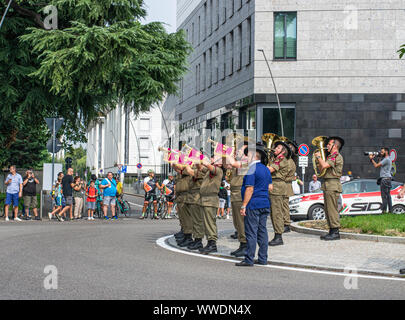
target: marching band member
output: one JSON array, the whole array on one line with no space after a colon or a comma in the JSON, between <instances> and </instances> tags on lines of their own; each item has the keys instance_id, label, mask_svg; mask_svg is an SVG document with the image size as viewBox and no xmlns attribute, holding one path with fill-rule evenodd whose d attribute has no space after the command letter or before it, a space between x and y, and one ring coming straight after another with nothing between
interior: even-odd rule
<instances>
[{"instance_id":1,"label":"marching band member","mask_svg":"<svg viewBox=\"0 0 405 320\"><path fill-rule=\"evenodd\" d=\"M279 140L274 144L275 148L274 155L275 155L275 159L273 163L269 163L268 167L272 175L273 189L270 193L271 203L271 218L275 234L273 240L269 242L269 246L283 245L282 233L284 232L284 216L283 201L287 195L286 180L289 171L288 158L290 158L291 150L285 142Z\"/></svg>"},{"instance_id":2,"label":"marching band member","mask_svg":"<svg viewBox=\"0 0 405 320\"><path fill-rule=\"evenodd\" d=\"M294 190L293 192L292 182L295 180L296 172L297 155L298 147L296 143L292 141L288 141L287 143L290 148L291 152L291 157L288 161L288 171L286 179L286 194L283 199L283 211L284 229L284 233L290 232L290 227L291 221L290 217L289 198L295 195Z\"/></svg>"},{"instance_id":3,"label":"marching band member","mask_svg":"<svg viewBox=\"0 0 405 320\"><path fill-rule=\"evenodd\" d=\"M324 192L324 204L325 212L329 228L329 234L321 236L321 240L340 240L339 230L340 226L338 208L338 200L342 191L342 186L340 180L342 174L344 161L342 155L339 153L344 144L344 140L339 137L329 137L326 142L329 155L325 161L322 159L320 151L314 154L317 159L317 164L320 172L326 169L326 173L323 177L325 182L321 185Z\"/></svg>"}]
</instances>

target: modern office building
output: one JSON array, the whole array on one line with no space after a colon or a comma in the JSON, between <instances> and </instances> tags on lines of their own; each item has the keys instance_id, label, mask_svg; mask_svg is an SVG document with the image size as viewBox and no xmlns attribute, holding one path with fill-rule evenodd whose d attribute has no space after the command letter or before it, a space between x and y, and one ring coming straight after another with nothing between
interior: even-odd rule
<instances>
[{"instance_id":1,"label":"modern office building","mask_svg":"<svg viewBox=\"0 0 405 320\"><path fill-rule=\"evenodd\" d=\"M344 172L352 171L355 176L370 177L379 175L362 152L385 146L396 149L398 153L398 179L405 180L405 167L400 165L405 158L405 147L402 142L405 135L405 60L400 60L397 52L405 40L405 0L377 1L373 0L331 1L311 0L303 1L287 0L178 0L178 29L183 29L194 50L189 59L189 71L180 83L178 97L170 97L164 106L164 114L173 113L180 132L185 129L220 128L255 129L259 138L263 133L272 132L281 135L281 124L274 87L264 55L268 60L281 103L284 135L301 143L311 144L312 139L317 136L340 135L346 142L343 152L345 163ZM305 180L313 173L311 164Z\"/></svg>"},{"instance_id":2,"label":"modern office building","mask_svg":"<svg viewBox=\"0 0 405 320\"><path fill-rule=\"evenodd\" d=\"M158 148L162 142L162 116L158 106L152 107L149 113L142 113L136 117L132 112L128 112L122 107L118 107L110 112L104 117L100 117L89 126L87 133L87 165L93 174L104 175L109 171L117 174L119 165L127 165L127 170L126 177L137 177L139 173L145 176L148 170L152 169L159 175L161 171L162 155L158 152ZM141 171L137 167L139 163L143 165Z\"/></svg>"}]
</instances>

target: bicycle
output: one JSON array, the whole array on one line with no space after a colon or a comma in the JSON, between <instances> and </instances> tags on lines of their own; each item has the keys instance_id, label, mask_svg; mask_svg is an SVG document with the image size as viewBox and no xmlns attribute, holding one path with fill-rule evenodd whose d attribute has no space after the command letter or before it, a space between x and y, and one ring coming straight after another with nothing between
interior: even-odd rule
<instances>
[{"instance_id":1,"label":"bicycle","mask_svg":"<svg viewBox=\"0 0 405 320\"><path fill-rule=\"evenodd\" d=\"M129 202L125 200L124 201L122 196L121 200L117 195L116 199L117 207L116 213L118 217L119 212L120 213L126 217L129 217L131 213L131 208Z\"/></svg>"},{"instance_id":2,"label":"bicycle","mask_svg":"<svg viewBox=\"0 0 405 320\"><path fill-rule=\"evenodd\" d=\"M96 209L94 211L93 217L96 217L100 219L104 218L104 215L101 204L102 202L102 200L101 199L97 199L96 204Z\"/></svg>"}]
</instances>

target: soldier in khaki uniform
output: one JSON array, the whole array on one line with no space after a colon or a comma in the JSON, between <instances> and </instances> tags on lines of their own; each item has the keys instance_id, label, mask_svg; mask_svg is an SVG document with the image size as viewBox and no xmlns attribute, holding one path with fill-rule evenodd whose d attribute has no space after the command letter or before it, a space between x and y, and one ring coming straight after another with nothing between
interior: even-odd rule
<instances>
[{"instance_id":1,"label":"soldier in khaki uniform","mask_svg":"<svg viewBox=\"0 0 405 320\"><path fill-rule=\"evenodd\" d=\"M228 165L227 173L231 173L230 174L231 202L233 223L236 230L240 244L239 248L230 254L239 257L245 256L247 246L247 242L245 233L244 222L244 216L240 215L240 211L242 204L242 199L241 190L243 183L243 179L247 171L248 167L246 162L246 168L243 168L243 162L236 160L244 157L244 149L247 148L247 144L240 149L237 153L236 159L233 159L228 156L227 159L227 167Z\"/></svg>"},{"instance_id":2,"label":"soldier in khaki uniform","mask_svg":"<svg viewBox=\"0 0 405 320\"><path fill-rule=\"evenodd\" d=\"M296 168L297 156L297 151L298 147L295 142L291 141L287 141L288 146L290 147L291 153L291 157L288 161L288 173L286 179L286 185L287 191L286 195L283 200L283 211L284 229L284 233L290 232L290 227L291 221L290 217L289 198L294 195L293 189L292 187L292 183L295 179Z\"/></svg>"},{"instance_id":3,"label":"soldier in khaki uniform","mask_svg":"<svg viewBox=\"0 0 405 320\"><path fill-rule=\"evenodd\" d=\"M216 214L219 207L219 199L218 194L222 179L223 176L222 163L218 163L223 159L218 159L212 158L210 163L203 161L202 163L208 170L204 177L200 188L201 204L204 214L204 224L205 232L208 242L206 247L198 249L200 252L206 254L213 252L217 252L217 248L216 243L218 236L216 221Z\"/></svg>"},{"instance_id":4,"label":"soldier in khaki uniform","mask_svg":"<svg viewBox=\"0 0 405 320\"><path fill-rule=\"evenodd\" d=\"M181 231L175 235L177 242L179 245L187 239L191 238L192 230L192 220L189 211L187 210L185 202L188 197L188 195L190 188L190 176L185 174L185 167L181 165L173 164L173 168L178 174L176 181L176 195L177 209L180 223L181 227Z\"/></svg>"},{"instance_id":5,"label":"soldier in khaki uniform","mask_svg":"<svg viewBox=\"0 0 405 320\"><path fill-rule=\"evenodd\" d=\"M204 213L201 204L200 188L204 177L208 170L198 163L194 168L187 166L186 168L186 172L190 177L190 190L189 195L185 202L186 202L190 215L192 219L193 230L192 234L193 234L194 241L189 241L179 246L186 247L191 250L195 250L203 248L202 239L205 233L204 222Z\"/></svg>"},{"instance_id":6,"label":"soldier in khaki uniform","mask_svg":"<svg viewBox=\"0 0 405 320\"><path fill-rule=\"evenodd\" d=\"M284 215L283 202L287 194L286 179L289 171L288 160L291 151L287 144L282 141L277 141L275 144L275 149L274 154L276 158L268 167L272 175L273 189L270 193L271 207L271 218L275 234L274 239L268 243L271 246L283 245L282 233L284 232Z\"/></svg>"},{"instance_id":7,"label":"soldier in khaki uniform","mask_svg":"<svg viewBox=\"0 0 405 320\"><path fill-rule=\"evenodd\" d=\"M314 154L317 159L317 164L320 173L326 168L326 172L323 177L325 182L321 185L324 192L324 207L327 220L329 227L329 234L321 236L321 240L340 240L339 230L340 226L338 208L338 200L342 191L342 186L340 180L342 174L344 161L342 155L339 153L344 144L344 140L339 137L329 137L326 142L329 154L325 162L321 157L320 151Z\"/></svg>"}]
</instances>

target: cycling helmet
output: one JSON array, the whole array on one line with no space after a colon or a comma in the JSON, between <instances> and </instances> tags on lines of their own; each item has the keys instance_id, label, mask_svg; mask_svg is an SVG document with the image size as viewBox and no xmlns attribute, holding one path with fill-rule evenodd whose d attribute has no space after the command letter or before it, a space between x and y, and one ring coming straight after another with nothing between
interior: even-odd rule
<instances>
[{"instance_id":1,"label":"cycling helmet","mask_svg":"<svg viewBox=\"0 0 405 320\"><path fill-rule=\"evenodd\" d=\"M146 172L149 173L147 174L154 173L154 170L153 169L150 169Z\"/></svg>"}]
</instances>

